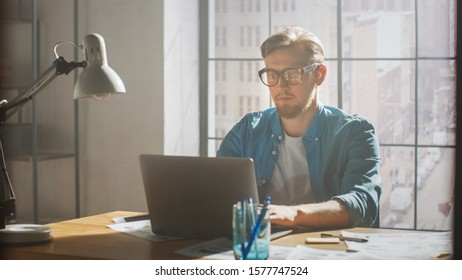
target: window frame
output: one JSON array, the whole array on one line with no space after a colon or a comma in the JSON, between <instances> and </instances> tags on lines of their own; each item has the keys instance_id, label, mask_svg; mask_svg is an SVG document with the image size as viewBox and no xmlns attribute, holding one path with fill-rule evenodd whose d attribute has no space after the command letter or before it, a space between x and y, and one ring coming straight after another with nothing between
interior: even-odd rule
<instances>
[{"instance_id":1,"label":"window frame","mask_svg":"<svg viewBox=\"0 0 462 280\"><path fill-rule=\"evenodd\" d=\"M414 135L414 144L406 144L380 143L380 147L387 147L412 148L414 152L414 206L413 229L418 229L418 181L417 183L419 164L419 149L426 148L446 148L456 150L457 144L449 145L423 144L419 143L419 64L426 60L440 60L457 61L457 53L453 56L443 57L438 56L434 57L422 56L419 55L419 17L418 0L414 0L415 14L415 46L415 52L414 56L407 58L383 58L379 57L367 58L355 58L343 57L343 49L344 43L342 23L343 14L342 7L342 0L337 0L337 58L326 58L326 61L332 61L337 63L337 108L344 108L343 99L344 86L343 73L345 62L348 66L351 62L368 61L377 61L390 60L409 61L414 64L415 73L414 78L414 115L415 120ZM209 16L213 14L208 9L208 0L200 0L201 9L201 42L207 42L202 44L208 46L204 49L201 49L200 64L201 82L200 99L203 101L200 103L201 119L200 152L200 156L206 157L210 155L208 149L210 140L222 140L222 137L211 137L208 133L209 129L208 124L208 106L207 100L209 95L208 78L208 66L211 61L238 61L242 64L249 63L258 63L258 60L251 58L247 59L235 58L209 58L208 27ZM280 4L278 0L269 0L269 16L268 20L269 32L275 28L272 21L271 14L281 12L278 3ZM244 30L244 34L239 35L244 42L243 48L249 47L246 38L252 42L252 38L247 38L251 34L246 34L250 27L245 27L241 26L240 31ZM261 30L259 26L252 26L252 29ZM244 77L244 81L247 81L245 73L240 73ZM241 0L240 3L246 3L247 1ZM263 38L265 34L258 34ZM457 7L457 1L453 4ZM206 11L202 10L206 5ZM244 66L244 72L248 69ZM457 72L455 78L457 81ZM276 5L273 7L272 2ZM261 1L257 1L259 5Z\"/></svg>"}]
</instances>

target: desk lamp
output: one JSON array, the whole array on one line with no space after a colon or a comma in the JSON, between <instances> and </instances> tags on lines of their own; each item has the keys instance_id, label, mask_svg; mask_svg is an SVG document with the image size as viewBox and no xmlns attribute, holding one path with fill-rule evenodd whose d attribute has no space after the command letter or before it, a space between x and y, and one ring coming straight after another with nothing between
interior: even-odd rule
<instances>
[{"instance_id":1,"label":"desk lamp","mask_svg":"<svg viewBox=\"0 0 462 280\"><path fill-rule=\"evenodd\" d=\"M79 67L84 68L77 81L74 88L74 99L92 97L98 100L102 100L115 93L126 93L125 87L122 81L115 71L109 67L107 62L105 42L102 36L98 34L87 34L83 40L82 45L77 45L67 41L61 41L55 44L54 49L56 59L50 67L46 70L29 86L22 91L10 102L3 100L0 101L0 128L12 116L54 79L59 75L66 74ZM6 225L6 219L14 214L16 197L7 171L4 152L2 143L0 138L0 165L1 169L0 192L0 244L20 244L39 243L48 241L52 239L51 231L48 227L40 225L29 224L19 225L21 224ZM82 50L84 61L80 62L68 62L57 54L57 46L63 43L69 43Z\"/></svg>"}]
</instances>

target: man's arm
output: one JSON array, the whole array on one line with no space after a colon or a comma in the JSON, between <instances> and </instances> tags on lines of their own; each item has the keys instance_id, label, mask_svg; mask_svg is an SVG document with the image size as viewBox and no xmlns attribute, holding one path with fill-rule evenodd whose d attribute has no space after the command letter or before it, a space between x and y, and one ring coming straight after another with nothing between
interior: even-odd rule
<instances>
[{"instance_id":1,"label":"man's arm","mask_svg":"<svg viewBox=\"0 0 462 280\"><path fill-rule=\"evenodd\" d=\"M322 203L306 204L293 206L277 205L270 205L269 209L271 222L277 225L292 227L297 226L301 226L322 228L345 227L349 225L349 217L348 210L342 201L333 199Z\"/></svg>"}]
</instances>

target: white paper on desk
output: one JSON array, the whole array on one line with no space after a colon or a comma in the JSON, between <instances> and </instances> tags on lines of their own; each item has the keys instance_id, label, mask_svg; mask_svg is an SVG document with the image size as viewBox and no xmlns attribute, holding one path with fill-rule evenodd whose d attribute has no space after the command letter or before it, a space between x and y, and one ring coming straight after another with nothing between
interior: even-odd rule
<instances>
[{"instance_id":1,"label":"white paper on desk","mask_svg":"<svg viewBox=\"0 0 462 280\"><path fill-rule=\"evenodd\" d=\"M309 247L301 245L297 245L293 251L286 257L286 260L333 260L346 259L357 253L348 253L343 251L333 250L326 250L316 249Z\"/></svg>"},{"instance_id":2,"label":"white paper on desk","mask_svg":"<svg viewBox=\"0 0 462 280\"><path fill-rule=\"evenodd\" d=\"M143 220L139 221L121 223L106 225L110 228L114 230L134 236L140 238L156 242L176 239L180 239L176 237L170 237L153 234L152 232L150 220Z\"/></svg>"},{"instance_id":3,"label":"white paper on desk","mask_svg":"<svg viewBox=\"0 0 462 280\"><path fill-rule=\"evenodd\" d=\"M367 234L361 233L356 233L345 231L341 231L342 236L349 237L355 237L368 239L368 242L363 243L350 241L345 241L349 251L356 251L375 259L434 259L439 255L443 253L452 253L452 232L427 232L405 233L371 233Z\"/></svg>"},{"instance_id":4,"label":"white paper on desk","mask_svg":"<svg viewBox=\"0 0 462 280\"><path fill-rule=\"evenodd\" d=\"M125 218L123 217L114 217L112 220L117 224L122 223L126 223Z\"/></svg>"},{"instance_id":5,"label":"white paper on desk","mask_svg":"<svg viewBox=\"0 0 462 280\"><path fill-rule=\"evenodd\" d=\"M225 260L230 260L234 259L234 255L232 250L230 250L232 247L232 241L228 239L223 237L223 238L214 239L209 241L204 242L185 248L175 251L175 253L191 257L198 258L207 258Z\"/></svg>"},{"instance_id":6,"label":"white paper on desk","mask_svg":"<svg viewBox=\"0 0 462 280\"><path fill-rule=\"evenodd\" d=\"M232 251L232 241L224 237L204 242L179 250L174 253L196 258L202 258L222 260L235 260L233 249ZM291 247L281 246L276 246L270 245L270 254L268 259L273 260L281 260L285 259L290 252L295 248Z\"/></svg>"}]
</instances>

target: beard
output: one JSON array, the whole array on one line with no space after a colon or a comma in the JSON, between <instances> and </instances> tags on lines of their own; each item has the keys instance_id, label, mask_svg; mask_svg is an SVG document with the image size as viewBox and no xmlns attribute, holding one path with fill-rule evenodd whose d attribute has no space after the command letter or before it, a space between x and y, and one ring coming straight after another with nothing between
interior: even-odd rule
<instances>
[{"instance_id":1,"label":"beard","mask_svg":"<svg viewBox=\"0 0 462 280\"><path fill-rule=\"evenodd\" d=\"M310 108L314 102L316 98L316 94L314 94L309 96L305 103L298 103L294 105L286 104L278 105L276 102L276 108L281 118L288 119L292 119L296 117Z\"/></svg>"},{"instance_id":2,"label":"beard","mask_svg":"<svg viewBox=\"0 0 462 280\"><path fill-rule=\"evenodd\" d=\"M276 105L276 108L281 118L288 119L292 119L294 118L306 110L306 107L304 105L300 104L294 105L295 106L291 105L283 104L285 105Z\"/></svg>"}]
</instances>

